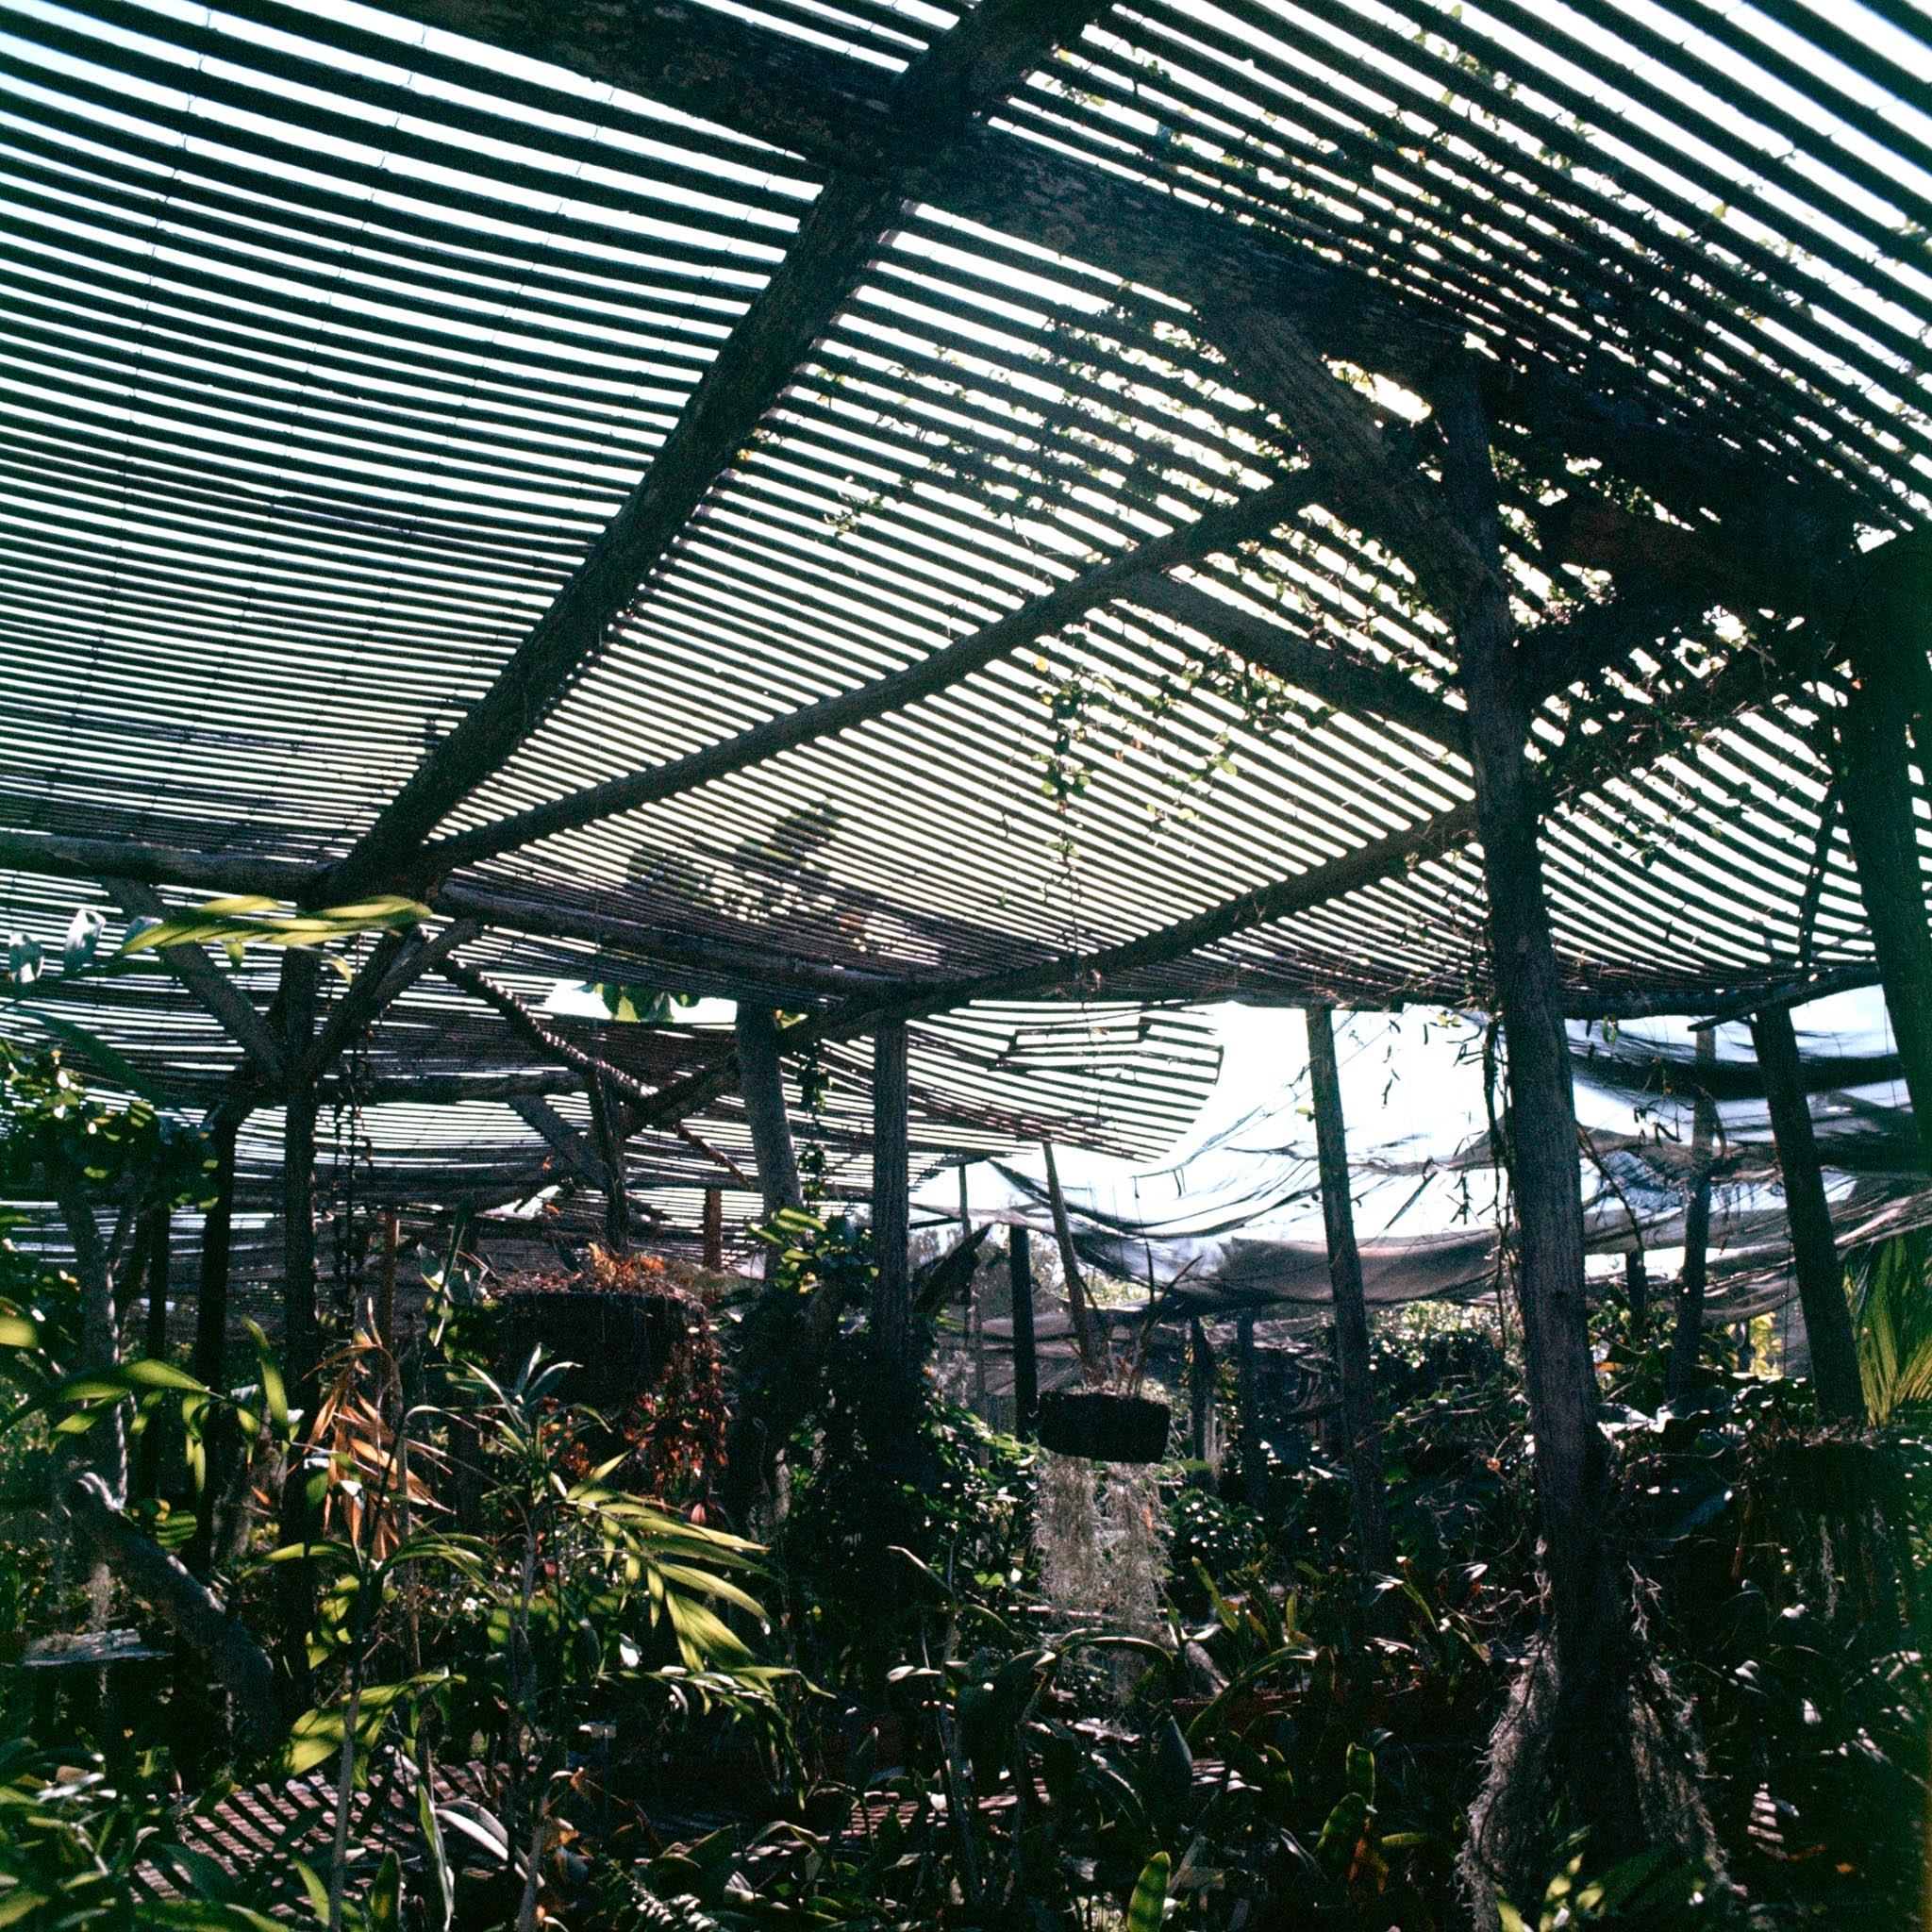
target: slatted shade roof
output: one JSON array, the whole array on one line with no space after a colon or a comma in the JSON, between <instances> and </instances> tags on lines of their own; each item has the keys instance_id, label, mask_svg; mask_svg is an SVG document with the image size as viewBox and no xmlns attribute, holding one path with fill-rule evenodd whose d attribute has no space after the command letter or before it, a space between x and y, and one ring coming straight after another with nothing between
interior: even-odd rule
<instances>
[{"instance_id":1,"label":"slatted shade roof","mask_svg":"<svg viewBox=\"0 0 1932 1932\"><path fill-rule=\"evenodd\" d=\"M863 1140L862 1035L882 1013L917 1019L913 1084L929 1152L1057 1132L1141 1152L1180 1129L1213 1068L1205 1028L1141 1007L1215 999L1481 1002L1489 993L1456 630L1478 566L1440 507L1434 386L1473 358L1493 424L1506 559L1532 691L1553 918L1574 1011L1683 1010L1870 965L1866 924L1817 738L1840 697L1829 649L1870 544L1917 528L1931 487L1932 122L1915 98L1932 35L1916 1L1428 6L881 4L412 0L404 8L13 3L0 19L0 261L8 320L0 335L0 860L11 924L48 932L86 880L131 872L172 894L261 890L311 904L399 889L474 926L460 958L534 1004L555 981L623 978L805 1011ZM370 1039L373 1081L538 1074L541 1055L432 974L397 999ZM640 1127L640 1167L675 1188L718 1176L675 1125L746 1161L724 1046L671 1028L637 1078L691 1105ZM93 1018L204 1102L240 1058L192 996L159 980L103 982ZM517 1178L547 1143L505 1100L438 1111L382 1101L393 1158Z\"/></svg>"}]
</instances>

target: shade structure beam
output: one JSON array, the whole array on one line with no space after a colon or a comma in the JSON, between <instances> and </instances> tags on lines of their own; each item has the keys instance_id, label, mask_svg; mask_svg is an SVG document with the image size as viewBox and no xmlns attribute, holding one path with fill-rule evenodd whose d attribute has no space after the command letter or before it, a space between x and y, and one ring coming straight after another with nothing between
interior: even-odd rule
<instances>
[{"instance_id":1,"label":"shade structure beam","mask_svg":"<svg viewBox=\"0 0 1932 1932\"><path fill-rule=\"evenodd\" d=\"M402 14L635 92L791 152L831 175L895 175L911 197L1139 283L1191 296L1204 287L1228 291L1221 324L1208 306L1199 317L1239 375L1278 406L1284 398L1260 384L1239 318L1285 319L1317 349L1422 386L1444 355L1459 351L1463 330L1394 287L1255 224L1233 224L1210 208L1003 129L977 124L943 150L909 143L888 108L888 83L879 71L738 16L667 0L630 0L622 8L558 8L536 0L401 0ZM1774 460L1662 420L1639 377L1624 389L1579 380L1552 360L1537 357L1483 366L1476 375L1492 420L1615 464L1619 473L1686 514L1707 505L1725 510L1725 543L1742 571L1779 584L1840 545L1851 526L1818 489L1797 486Z\"/></svg>"},{"instance_id":2,"label":"shade structure beam","mask_svg":"<svg viewBox=\"0 0 1932 1932\"><path fill-rule=\"evenodd\" d=\"M288 1083L288 1060L265 1020L199 945L178 944L158 948L162 962L242 1049L250 1063L273 1087L279 1089ZM123 877L104 877L105 889L131 920L159 923L167 917L166 908L147 884Z\"/></svg>"},{"instance_id":3,"label":"shade structure beam","mask_svg":"<svg viewBox=\"0 0 1932 1932\"><path fill-rule=\"evenodd\" d=\"M504 765L547 715L687 525L694 510L842 307L884 238L896 226L912 184L901 170L875 176L838 175L813 202L777 269L697 386L669 439L584 560L461 722L434 748L343 858L310 882L312 892L346 900L400 874L448 811ZM1023 82L1027 73L1102 8L1102 0L984 0L891 84L885 116L910 148L929 154L942 150Z\"/></svg>"}]
</instances>

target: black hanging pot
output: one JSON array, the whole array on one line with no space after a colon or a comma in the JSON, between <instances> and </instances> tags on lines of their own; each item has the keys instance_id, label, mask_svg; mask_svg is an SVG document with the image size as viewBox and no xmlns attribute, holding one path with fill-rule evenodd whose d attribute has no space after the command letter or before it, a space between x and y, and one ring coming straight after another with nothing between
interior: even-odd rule
<instances>
[{"instance_id":1,"label":"black hanging pot","mask_svg":"<svg viewBox=\"0 0 1932 1932\"><path fill-rule=\"evenodd\" d=\"M566 1400L614 1412L658 1382L693 1319L702 1320L702 1311L682 1294L600 1291L511 1290L501 1297L501 1363L508 1375L518 1374L533 1348L541 1346L546 1359L571 1362L556 1391Z\"/></svg>"},{"instance_id":2,"label":"black hanging pot","mask_svg":"<svg viewBox=\"0 0 1932 1932\"><path fill-rule=\"evenodd\" d=\"M1039 1399L1036 1434L1042 1447L1061 1455L1099 1461L1146 1464L1160 1461L1166 1453L1172 1414L1167 1404L1150 1398L1091 1390L1063 1390L1047 1392Z\"/></svg>"}]
</instances>

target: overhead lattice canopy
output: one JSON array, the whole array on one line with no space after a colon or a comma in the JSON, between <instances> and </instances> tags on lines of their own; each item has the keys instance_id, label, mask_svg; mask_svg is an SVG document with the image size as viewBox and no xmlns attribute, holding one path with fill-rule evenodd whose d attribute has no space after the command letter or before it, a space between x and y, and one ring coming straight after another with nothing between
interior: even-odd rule
<instances>
[{"instance_id":1,"label":"overhead lattice canopy","mask_svg":"<svg viewBox=\"0 0 1932 1932\"><path fill-rule=\"evenodd\" d=\"M1069 1131L1133 1150L1173 1137L1213 1071L1205 1031L1175 1018L1149 1071L1127 1071L1136 1004L1222 997L1379 1005L1484 996L1483 909L1455 638L1483 566L1442 507L1432 397L1472 362L1492 424L1507 569L1537 717L1553 915L1575 1012L1683 1009L1866 968L1870 945L1815 724L1837 702L1830 645L1873 541L1913 528L1932 490L1932 122L1905 97L1932 57L1915 1L1441 6L988 0L961 17L921 1L415 0L408 7L9 3L0 47L5 340L0 361L0 866L12 924L47 930L101 877L326 903L403 890L460 923L451 953L534 1003L556 979L640 982L799 1010L835 1060L881 1015L924 1016L913 1082L929 1145ZM539 1071L501 1014L424 977L375 1025L366 1076L406 1111L444 1080ZM634 1074L662 1097L645 1166L672 1186L737 1159L728 1043L672 1027ZM239 1059L188 990L116 981L95 998L129 1055L210 1086ZM467 1145L498 1183L548 1144L500 1095L491 1115L397 1113L392 1158L441 1163ZM1059 1021L988 1003L1084 1002Z\"/></svg>"}]
</instances>

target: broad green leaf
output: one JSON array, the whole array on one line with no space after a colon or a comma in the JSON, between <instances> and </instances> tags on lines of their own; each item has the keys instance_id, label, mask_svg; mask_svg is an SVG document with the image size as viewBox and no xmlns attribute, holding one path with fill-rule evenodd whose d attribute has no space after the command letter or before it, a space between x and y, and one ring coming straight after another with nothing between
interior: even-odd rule
<instances>
[{"instance_id":1,"label":"broad green leaf","mask_svg":"<svg viewBox=\"0 0 1932 1932\"><path fill-rule=\"evenodd\" d=\"M1126 1932L1159 1932L1166 1907L1172 1859L1166 1851L1158 1851L1150 1857L1142 1868L1131 1897L1125 1923Z\"/></svg>"}]
</instances>

